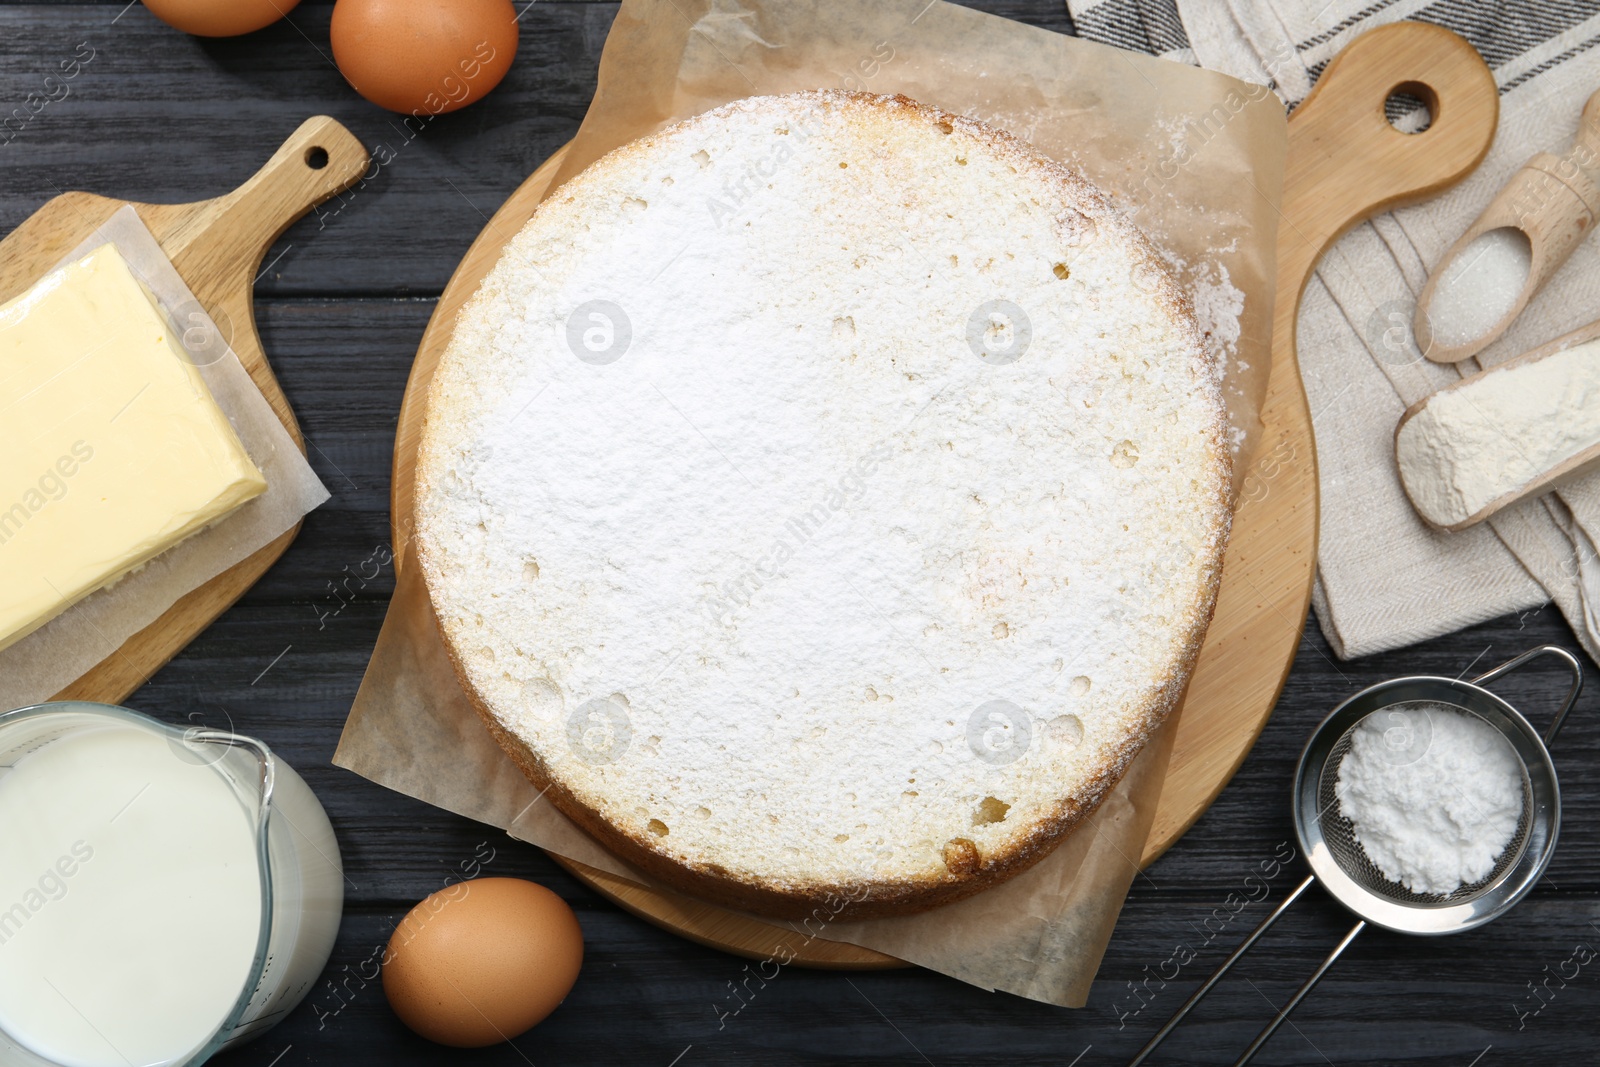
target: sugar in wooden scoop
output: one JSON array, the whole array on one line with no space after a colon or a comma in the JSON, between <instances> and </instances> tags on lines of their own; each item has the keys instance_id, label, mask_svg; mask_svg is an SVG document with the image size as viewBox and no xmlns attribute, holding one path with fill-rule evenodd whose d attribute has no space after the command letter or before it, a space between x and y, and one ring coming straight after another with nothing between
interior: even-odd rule
<instances>
[{"instance_id":1,"label":"sugar in wooden scoop","mask_svg":"<svg viewBox=\"0 0 1600 1067\"><path fill-rule=\"evenodd\" d=\"M1530 240L1524 232L1511 227L1500 227L1481 234L1456 256L1441 276L1428 308L1429 321L1434 341L1452 347L1468 344L1485 336L1515 307L1529 276L1532 261Z\"/></svg>"}]
</instances>

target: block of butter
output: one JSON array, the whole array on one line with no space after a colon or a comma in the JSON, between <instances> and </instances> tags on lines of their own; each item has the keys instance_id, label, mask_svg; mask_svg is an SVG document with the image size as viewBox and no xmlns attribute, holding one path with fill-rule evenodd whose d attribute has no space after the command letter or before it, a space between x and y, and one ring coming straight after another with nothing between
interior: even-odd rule
<instances>
[{"instance_id":1,"label":"block of butter","mask_svg":"<svg viewBox=\"0 0 1600 1067\"><path fill-rule=\"evenodd\" d=\"M112 244L46 276L27 292L0 308L0 424L6 435L0 451L0 650L12 644L82 598L120 578L261 493L267 485L152 298Z\"/></svg>"}]
</instances>

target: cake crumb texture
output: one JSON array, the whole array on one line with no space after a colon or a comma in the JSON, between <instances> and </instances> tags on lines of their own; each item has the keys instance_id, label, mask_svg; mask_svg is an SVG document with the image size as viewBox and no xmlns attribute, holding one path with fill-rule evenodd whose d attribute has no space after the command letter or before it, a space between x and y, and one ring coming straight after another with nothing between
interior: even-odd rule
<instances>
[{"instance_id":1,"label":"cake crumb texture","mask_svg":"<svg viewBox=\"0 0 1600 1067\"><path fill-rule=\"evenodd\" d=\"M417 476L418 554L444 639L466 688L496 737L557 806L631 863L705 898L774 914L796 914L830 894L850 894L852 917L920 909L990 885L1043 857L1104 795L1183 691L1212 608L1230 520L1229 464L1217 370L1204 354L1191 309L1147 240L1080 177L998 130L905 99L823 91L737 101L616 150L552 193L461 313L432 387Z\"/></svg>"}]
</instances>

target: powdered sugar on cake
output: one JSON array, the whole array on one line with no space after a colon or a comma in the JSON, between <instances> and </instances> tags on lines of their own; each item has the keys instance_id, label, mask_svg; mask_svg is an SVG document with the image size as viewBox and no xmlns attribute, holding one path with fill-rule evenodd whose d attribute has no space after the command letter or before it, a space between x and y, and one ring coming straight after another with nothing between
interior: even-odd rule
<instances>
[{"instance_id":1,"label":"powdered sugar on cake","mask_svg":"<svg viewBox=\"0 0 1600 1067\"><path fill-rule=\"evenodd\" d=\"M588 810L675 862L784 887L947 877L958 839L986 858L1035 843L1102 793L1175 699L1209 614L1229 518L1224 423L1217 381L1177 292L1135 232L1082 182L975 124L893 102L825 93L741 101L619 151L555 193L505 255L461 318L436 380L419 468L420 553L441 625L468 682L491 713ZM980 353L1026 338L1014 362Z\"/></svg>"}]
</instances>

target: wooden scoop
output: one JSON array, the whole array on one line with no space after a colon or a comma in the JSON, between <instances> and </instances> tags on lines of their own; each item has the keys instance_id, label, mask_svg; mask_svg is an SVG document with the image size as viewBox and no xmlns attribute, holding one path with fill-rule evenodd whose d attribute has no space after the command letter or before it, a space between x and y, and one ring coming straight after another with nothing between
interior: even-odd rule
<instances>
[{"instance_id":1,"label":"wooden scoop","mask_svg":"<svg viewBox=\"0 0 1600 1067\"><path fill-rule=\"evenodd\" d=\"M1595 444L1562 458L1556 458L1511 488L1491 499L1460 521L1441 521L1428 505L1429 485L1414 471L1409 477L1402 461L1402 434L1409 423L1441 397L1467 389L1491 375L1514 375L1522 369L1583 344L1600 339L1600 321L1589 324L1522 355L1454 383L1409 406L1400 420L1395 431L1396 457L1401 483L1420 517L1433 528L1450 532L1466 529L1523 500L1557 489L1600 468L1600 434ZM1537 441L1531 438L1541 431L1554 432L1555 426L1548 420L1531 435L1508 426L1503 439L1495 444L1501 461L1536 455ZM1473 447L1461 438L1444 432L1437 440L1445 448L1463 449ZM1512 378L1495 383L1500 396L1517 387ZM1579 357L1600 361L1600 350L1589 356ZM1583 412L1571 411L1568 418L1580 418ZM1472 412L1488 418L1489 412Z\"/></svg>"},{"instance_id":2,"label":"wooden scoop","mask_svg":"<svg viewBox=\"0 0 1600 1067\"><path fill-rule=\"evenodd\" d=\"M1422 352L1433 362L1454 363L1472 357L1499 338L1588 233L1600 211L1600 94L1598 90L1586 103L1573 144L1563 156L1540 152L1519 170L1434 268L1419 298L1414 323L1415 336ZM1452 265L1482 234L1501 229L1515 231L1527 238L1532 260L1516 300L1502 317L1479 336L1453 345L1436 338L1432 311L1437 287ZM1441 319L1439 333L1449 336Z\"/></svg>"}]
</instances>

